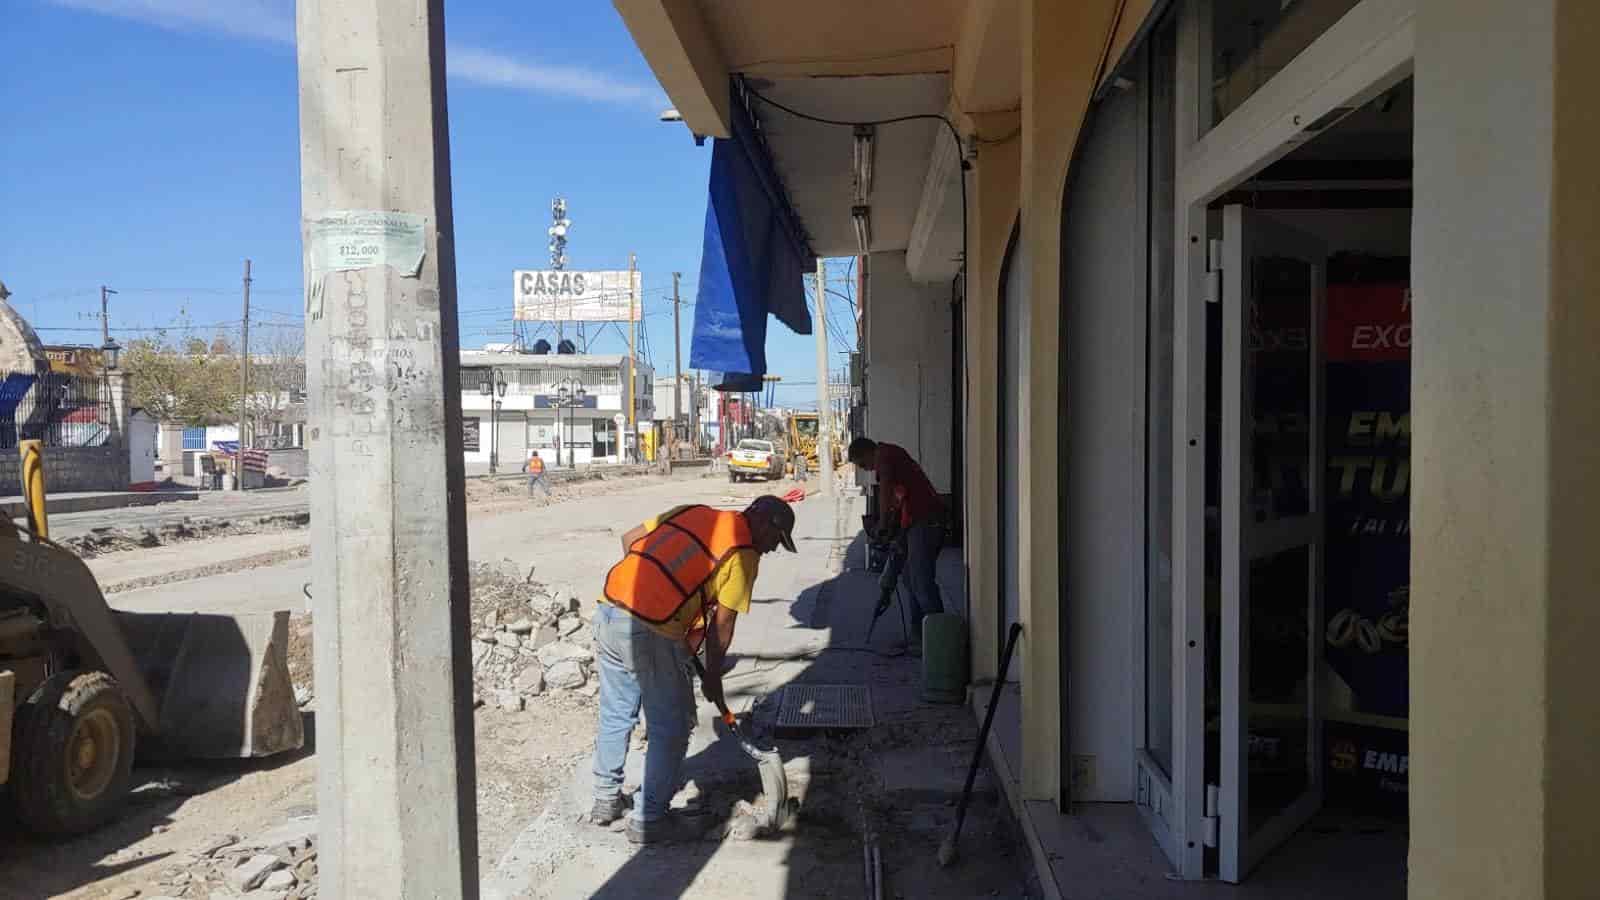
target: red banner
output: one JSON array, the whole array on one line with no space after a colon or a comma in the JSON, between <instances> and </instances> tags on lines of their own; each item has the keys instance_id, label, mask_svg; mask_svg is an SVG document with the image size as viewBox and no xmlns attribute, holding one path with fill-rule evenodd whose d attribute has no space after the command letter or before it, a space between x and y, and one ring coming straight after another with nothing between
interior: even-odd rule
<instances>
[{"instance_id":1,"label":"red banner","mask_svg":"<svg viewBox=\"0 0 1600 900\"><path fill-rule=\"evenodd\" d=\"M1325 332L1325 351L1329 362L1359 362L1404 361L1410 358L1411 337L1410 290L1406 282L1328 284L1327 290L1327 326Z\"/></svg>"}]
</instances>

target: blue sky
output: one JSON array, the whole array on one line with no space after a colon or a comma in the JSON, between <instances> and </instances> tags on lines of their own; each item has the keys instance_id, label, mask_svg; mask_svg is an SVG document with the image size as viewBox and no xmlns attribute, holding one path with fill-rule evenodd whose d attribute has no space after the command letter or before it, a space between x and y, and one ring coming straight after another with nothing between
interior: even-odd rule
<instances>
[{"instance_id":1,"label":"blue sky","mask_svg":"<svg viewBox=\"0 0 1600 900\"><path fill-rule=\"evenodd\" d=\"M0 101L8 121L0 149L0 277L13 293L11 302L52 343L98 343L99 285L112 286L112 330L124 339L186 317L192 325L238 328L243 258L254 260L253 324L294 324L301 311L297 93L291 0L0 0L6 38ZM482 0L448 6L449 103L462 346L510 338L511 271L545 266L550 199L565 196L574 225L568 249L571 269L625 268L632 250L644 275L646 324L652 359L661 373L672 368L671 271L683 271L685 361L699 259L710 146L696 148L684 128L657 121L667 100L610 3L594 0L556 4ZM814 341L773 321L768 340L769 366L789 383L777 396L797 406L814 404L815 360ZM830 366L837 369L854 338L848 309L834 303ZM627 344L610 328L593 350L620 353Z\"/></svg>"}]
</instances>

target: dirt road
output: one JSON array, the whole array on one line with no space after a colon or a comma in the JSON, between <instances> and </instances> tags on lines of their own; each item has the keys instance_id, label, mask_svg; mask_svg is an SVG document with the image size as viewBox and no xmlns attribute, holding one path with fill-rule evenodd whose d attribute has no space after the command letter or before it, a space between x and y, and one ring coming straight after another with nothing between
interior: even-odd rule
<instances>
[{"instance_id":1,"label":"dirt road","mask_svg":"<svg viewBox=\"0 0 1600 900\"><path fill-rule=\"evenodd\" d=\"M249 837L315 811L315 700L307 708L308 747L298 755L262 762L228 762L137 769L134 799L122 820L91 835L58 843L35 842L8 823L0 826L0 898L94 898L139 896L204 896L172 882L194 865L195 853L226 835ZM469 555L479 561L510 560L510 565L581 599L585 618L592 608L593 583L616 558L618 535L643 517L684 501L738 506L771 486L736 485L705 477L665 479L655 476L564 487L553 502L530 501L518 483L484 483L470 499ZM587 761L593 737L594 699L590 691L547 689L519 712L506 712L489 702L476 713L480 863L487 872L519 832ZM167 583L112 593L113 605L129 609L203 610L306 609L301 587L309 578L309 563L291 532L197 541L106 555L93 561L97 574L111 584L168 579ZM240 559L261 562L240 572Z\"/></svg>"}]
</instances>

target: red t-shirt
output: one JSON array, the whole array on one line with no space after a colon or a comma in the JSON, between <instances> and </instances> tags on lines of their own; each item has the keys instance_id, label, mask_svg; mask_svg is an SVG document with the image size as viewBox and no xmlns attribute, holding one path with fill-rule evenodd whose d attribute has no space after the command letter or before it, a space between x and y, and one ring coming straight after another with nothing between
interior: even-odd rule
<instances>
[{"instance_id":1,"label":"red t-shirt","mask_svg":"<svg viewBox=\"0 0 1600 900\"><path fill-rule=\"evenodd\" d=\"M900 510L900 524L904 528L942 511L943 503L920 465L900 446L881 442L877 446L877 460L876 475L880 490L880 505L891 505L898 503ZM898 501L890 499L903 494Z\"/></svg>"}]
</instances>

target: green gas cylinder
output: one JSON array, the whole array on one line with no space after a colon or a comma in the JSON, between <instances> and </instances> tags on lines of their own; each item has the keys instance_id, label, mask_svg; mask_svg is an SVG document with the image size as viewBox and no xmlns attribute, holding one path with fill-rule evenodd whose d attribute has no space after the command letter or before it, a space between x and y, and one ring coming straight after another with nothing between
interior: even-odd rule
<instances>
[{"instance_id":1,"label":"green gas cylinder","mask_svg":"<svg viewBox=\"0 0 1600 900\"><path fill-rule=\"evenodd\" d=\"M965 701L968 678L968 643L965 621L958 615L947 612L927 615L923 621L923 647L922 698L925 702L959 704Z\"/></svg>"}]
</instances>

